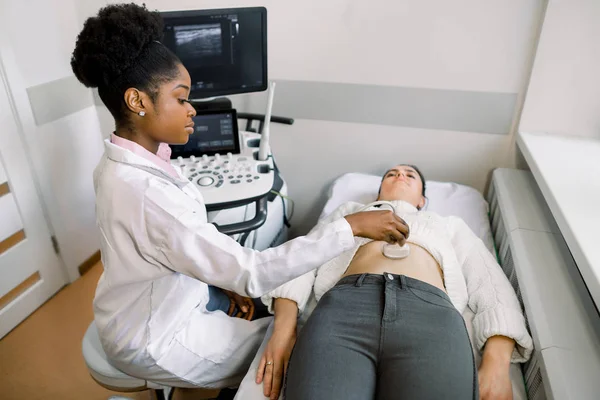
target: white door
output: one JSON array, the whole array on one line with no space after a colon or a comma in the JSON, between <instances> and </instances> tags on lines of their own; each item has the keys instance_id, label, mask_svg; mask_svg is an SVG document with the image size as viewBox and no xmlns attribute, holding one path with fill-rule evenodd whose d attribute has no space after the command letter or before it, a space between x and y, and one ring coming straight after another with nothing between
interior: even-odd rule
<instances>
[{"instance_id":1,"label":"white door","mask_svg":"<svg viewBox=\"0 0 600 400\"><path fill-rule=\"evenodd\" d=\"M44 217L41 203L33 180L33 176L17 121L14 105L10 97L10 90L0 55L0 339L28 316L68 282L61 261L55 252L47 223Z\"/></svg>"}]
</instances>

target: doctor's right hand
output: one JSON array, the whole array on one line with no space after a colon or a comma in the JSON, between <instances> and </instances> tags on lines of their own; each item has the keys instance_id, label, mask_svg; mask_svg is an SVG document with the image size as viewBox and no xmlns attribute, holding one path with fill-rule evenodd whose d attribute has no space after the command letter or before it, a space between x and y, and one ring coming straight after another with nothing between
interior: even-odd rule
<instances>
[{"instance_id":1,"label":"doctor's right hand","mask_svg":"<svg viewBox=\"0 0 600 400\"><path fill-rule=\"evenodd\" d=\"M354 236L366 237L378 241L384 241L391 244L397 243L401 246L405 244L406 240L409 236L409 228L406 222L391 211L387 210L378 210L376 211L368 211L356 213L344 216L352 228Z\"/></svg>"}]
</instances>

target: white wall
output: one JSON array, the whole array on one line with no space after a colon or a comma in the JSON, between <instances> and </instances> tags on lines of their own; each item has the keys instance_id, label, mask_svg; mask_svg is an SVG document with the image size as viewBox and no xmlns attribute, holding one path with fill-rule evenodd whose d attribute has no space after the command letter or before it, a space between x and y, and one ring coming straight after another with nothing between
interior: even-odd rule
<instances>
[{"instance_id":1,"label":"white wall","mask_svg":"<svg viewBox=\"0 0 600 400\"><path fill-rule=\"evenodd\" d=\"M377 84L410 87L515 93L520 91L527 71L522 68L528 60L543 1L499 0L481 2L476 0L457 0L450 2L442 0L375 0L368 2L357 0L306 0L301 2L288 0L265 0L261 2L220 0L147 0L136 2L146 4L149 9L169 10L264 5L268 11L270 79L279 79Z\"/></svg>"},{"instance_id":2,"label":"white wall","mask_svg":"<svg viewBox=\"0 0 600 400\"><path fill-rule=\"evenodd\" d=\"M149 9L167 10L265 5L268 10L269 32L269 75L272 80L312 81L410 88L502 94L513 94L520 100L527 85L537 34L545 5L545 0L492 0L484 2L476 0L373 0L369 2L357 0L306 0L301 2L288 0L264 0L260 4L248 1L208 0L199 3L195 0L145 0ZM275 155L297 205L293 233L304 232L313 225L323 203L323 193L335 177L344 172L357 171L380 173L389 165L406 161L418 164L430 179L457 181L483 190L493 167L506 166L506 156L512 144L512 131L509 127L502 135L439 129L416 128L304 119L292 127L273 126L273 147ZM263 111L264 95L254 94L246 97L246 110ZM517 100L514 117L519 116L520 106ZM301 162L306 155L311 155L309 164ZM101 115L103 127L110 123ZM316 100L308 97L302 101L309 102ZM430 109L433 119L437 109ZM274 109L278 108L276 93Z\"/></svg>"},{"instance_id":3,"label":"white wall","mask_svg":"<svg viewBox=\"0 0 600 400\"><path fill-rule=\"evenodd\" d=\"M75 11L80 26L83 26L83 24L87 18L96 15L101 7L105 5L106 2L103 0L74 0Z\"/></svg>"},{"instance_id":4,"label":"white wall","mask_svg":"<svg viewBox=\"0 0 600 400\"><path fill-rule=\"evenodd\" d=\"M48 220L61 248L61 256L67 268L68 276L72 281L79 276L78 267L99 249L99 241L95 224L94 197L92 181L92 171L100 158L103 150L96 111L91 101L91 91L86 91L80 101L90 103L89 107L41 125L36 125L27 89L71 76L70 59L77 35L81 28L83 16L89 3L76 0L34 0L28 1L8 0L5 7L6 11L0 18L8 37L8 46L1 49L6 69L33 165L46 209Z\"/></svg>"},{"instance_id":5,"label":"white wall","mask_svg":"<svg viewBox=\"0 0 600 400\"><path fill-rule=\"evenodd\" d=\"M596 0L572 0L566 1L550 0L548 6L525 104L519 130L527 132L539 131L555 134L600 138L600 48L598 39L600 35L600 3Z\"/></svg>"}]
</instances>

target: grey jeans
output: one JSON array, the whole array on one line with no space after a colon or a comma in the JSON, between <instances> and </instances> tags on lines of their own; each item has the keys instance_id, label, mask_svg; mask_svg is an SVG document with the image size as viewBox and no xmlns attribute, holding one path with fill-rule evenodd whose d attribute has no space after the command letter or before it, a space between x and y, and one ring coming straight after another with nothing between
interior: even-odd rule
<instances>
[{"instance_id":1,"label":"grey jeans","mask_svg":"<svg viewBox=\"0 0 600 400\"><path fill-rule=\"evenodd\" d=\"M285 400L322 400L461 399L478 399L477 374L472 349L464 320L443 291L424 282L404 276L386 273L382 275L368 274L354 275L343 278L322 297L300 334L290 360L285 387Z\"/></svg>"}]
</instances>

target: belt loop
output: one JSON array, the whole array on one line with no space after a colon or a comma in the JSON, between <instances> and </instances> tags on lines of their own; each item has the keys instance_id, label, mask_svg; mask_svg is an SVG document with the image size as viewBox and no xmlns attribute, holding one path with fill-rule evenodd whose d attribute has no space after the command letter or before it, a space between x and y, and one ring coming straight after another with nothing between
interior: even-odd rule
<instances>
[{"instance_id":1,"label":"belt loop","mask_svg":"<svg viewBox=\"0 0 600 400\"><path fill-rule=\"evenodd\" d=\"M400 287L401 289L405 289L407 286L407 280L405 275L400 275L399 279Z\"/></svg>"},{"instance_id":2,"label":"belt loop","mask_svg":"<svg viewBox=\"0 0 600 400\"><path fill-rule=\"evenodd\" d=\"M356 287L361 287L365 278L367 274L365 273L364 273L360 275L360 276L357 280L355 284Z\"/></svg>"}]
</instances>

